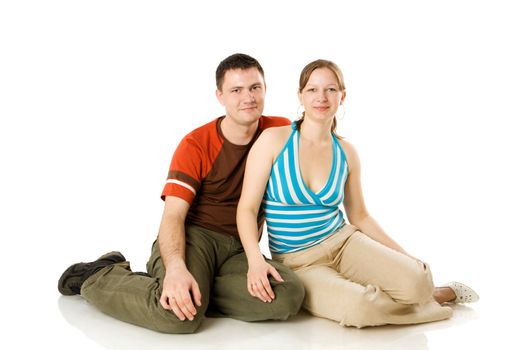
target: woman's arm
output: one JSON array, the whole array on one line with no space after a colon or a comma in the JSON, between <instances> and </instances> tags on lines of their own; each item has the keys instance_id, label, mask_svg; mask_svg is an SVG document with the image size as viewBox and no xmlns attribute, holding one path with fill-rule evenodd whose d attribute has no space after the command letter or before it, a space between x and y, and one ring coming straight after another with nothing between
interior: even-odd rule
<instances>
[{"instance_id":1,"label":"woman's arm","mask_svg":"<svg viewBox=\"0 0 525 350\"><path fill-rule=\"evenodd\" d=\"M390 248L400 252L406 255L410 256L401 246L390 237L386 233L368 212L366 208L362 191L360 175L361 171L359 158L355 149L352 145L342 140L341 144L345 152L349 168L349 174L345 186L345 191L344 206L347 217L351 224L355 226L362 232L371 238Z\"/></svg>"},{"instance_id":2,"label":"woman's arm","mask_svg":"<svg viewBox=\"0 0 525 350\"><path fill-rule=\"evenodd\" d=\"M246 166L241 197L237 209L237 225L239 233L248 261L249 268L247 276L247 288L251 295L256 297L265 302L271 302L275 297L268 278L268 274L272 275L278 282L283 280L275 268L266 262L261 252L258 244L259 232L257 224L257 216L270 174L276 151L276 144L281 144L277 141L280 128L274 128L264 131L252 147L248 156Z\"/></svg>"}]
</instances>

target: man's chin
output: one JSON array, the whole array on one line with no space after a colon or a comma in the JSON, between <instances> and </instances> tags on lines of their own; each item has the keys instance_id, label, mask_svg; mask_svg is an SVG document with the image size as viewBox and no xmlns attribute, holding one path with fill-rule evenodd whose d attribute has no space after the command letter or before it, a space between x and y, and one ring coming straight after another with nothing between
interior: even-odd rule
<instances>
[{"instance_id":1,"label":"man's chin","mask_svg":"<svg viewBox=\"0 0 525 350\"><path fill-rule=\"evenodd\" d=\"M243 119L245 119L247 121L256 121L260 118L262 114L259 110L254 109L252 110L244 110L242 113Z\"/></svg>"}]
</instances>

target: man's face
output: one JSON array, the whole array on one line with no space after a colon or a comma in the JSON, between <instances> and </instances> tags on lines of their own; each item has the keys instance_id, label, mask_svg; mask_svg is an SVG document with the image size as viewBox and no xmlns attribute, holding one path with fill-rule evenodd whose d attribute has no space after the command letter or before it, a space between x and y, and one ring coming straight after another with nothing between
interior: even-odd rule
<instances>
[{"instance_id":1,"label":"man's face","mask_svg":"<svg viewBox=\"0 0 525 350\"><path fill-rule=\"evenodd\" d=\"M234 122L240 125L250 125L257 121L262 114L264 106L265 90L265 84L262 74L255 68L237 69L229 70L225 73L221 90L217 90L216 94L219 101L225 108L226 112L226 116L231 118Z\"/></svg>"}]
</instances>

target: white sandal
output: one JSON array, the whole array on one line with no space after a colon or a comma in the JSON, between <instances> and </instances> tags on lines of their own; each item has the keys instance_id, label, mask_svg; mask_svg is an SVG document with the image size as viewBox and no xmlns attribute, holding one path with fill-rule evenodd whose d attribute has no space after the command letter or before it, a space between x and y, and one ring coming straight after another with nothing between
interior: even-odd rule
<instances>
[{"instance_id":1,"label":"white sandal","mask_svg":"<svg viewBox=\"0 0 525 350\"><path fill-rule=\"evenodd\" d=\"M452 281L454 282L447 283L444 287L448 287L452 289L457 297L450 303L471 303L475 302L479 300L479 295L471 288L459 282Z\"/></svg>"}]
</instances>

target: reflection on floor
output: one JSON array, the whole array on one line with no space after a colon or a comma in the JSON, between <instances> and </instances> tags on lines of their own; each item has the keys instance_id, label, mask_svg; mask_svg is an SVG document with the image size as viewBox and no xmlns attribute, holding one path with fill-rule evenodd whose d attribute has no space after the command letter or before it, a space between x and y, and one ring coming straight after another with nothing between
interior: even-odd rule
<instances>
[{"instance_id":1,"label":"reflection on floor","mask_svg":"<svg viewBox=\"0 0 525 350\"><path fill-rule=\"evenodd\" d=\"M191 335L171 335L161 334L115 320L101 313L79 297L58 297L58 307L64 319L94 342L91 348L97 344L104 348L117 349L188 349L233 348L238 349L324 349L328 348L361 349L430 349L428 335L437 332L446 333L448 329L454 329L475 321L478 317L475 309L459 305L454 305L455 313L452 320L412 326L389 326L359 329L342 327L334 322L313 317L303 312L288 322L269 322L249 323L228 319L209 318L205 320L199 332Z\"/></svg>"}]
</instances>

